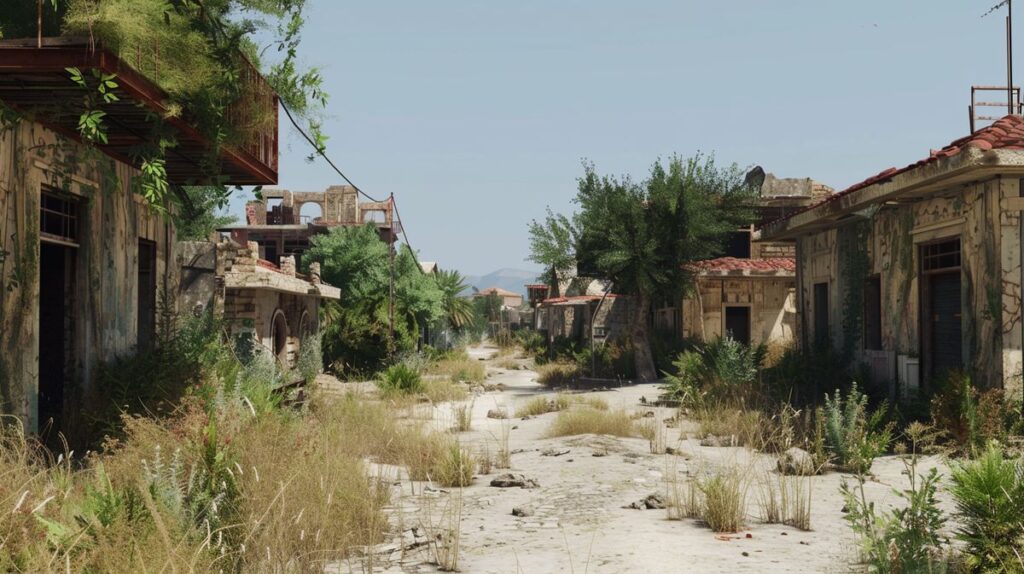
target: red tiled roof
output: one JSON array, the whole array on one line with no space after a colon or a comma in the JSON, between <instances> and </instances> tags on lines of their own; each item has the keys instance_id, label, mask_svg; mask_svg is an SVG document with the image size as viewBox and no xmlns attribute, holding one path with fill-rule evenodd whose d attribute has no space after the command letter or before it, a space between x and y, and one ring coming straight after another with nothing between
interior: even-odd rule
<instances>
[{"instance_id":1,"label":"red tiled roof","mask_svg":"<svg viewBox=\"0 0 1024 574\"><path fill-rule=\"evenodd\" d=\"M840 198L856 191L891 179L897 175L942 159L952 157L969 147L973 147L983 151L997 149L1024 150L1024 118L1016 115L1008 115L987 126L967 136L961 138L938 150L931 150L928 157L901 168L891 167L881 172L828 197L822 201L792 212L785 216L767 223L761 227L766 227L817 207Z\"/></svg>"},{"instance_id":2,"label":"red tiled roof","mask_svg":"<svg viewBox=\"0 0 1024 574\"><path fill-rule=\"evenodd\" d=\"M581 295L577 296L559 297L544 299L541 304L548 305L556 305L575 304L598 301L603 297L599 295ZM618 295L610 293L606 297L610 299L618 297Z\"/></svg>"},{"instance_id":3,"label":"red tiled roof","mask_svg":"<svg viewBox=\"0 0 1024 574\"><path fill-rule=\"evenodd\" d=\"M796 272L795 258L777 258L743 259L731 257L720 258L696 262L690 267L699 271L722 272L748 272L761 273Z\"/></svg>"},{"instance_id":4,"label":"red tiled roof","mask_svg":"<svg viewBox=\"0 0 1024 574\"><path fill-rule=\"evenodd\" d=\"M271 262L267 260L261 259L257 259L257 265L264 268L280 273L285 273L278 266Z\"/></svg>"},{"instance_id":5,"label":"red tiled roof","mask_svg":"<svg viewBox=\"0 0 1024 574\"><path fill-rule=\"evenodd\" d=\"M526 284L525 287L529 289L537 289L546 288L549 286L546 284Z\"/></svg>"}]
</instances>

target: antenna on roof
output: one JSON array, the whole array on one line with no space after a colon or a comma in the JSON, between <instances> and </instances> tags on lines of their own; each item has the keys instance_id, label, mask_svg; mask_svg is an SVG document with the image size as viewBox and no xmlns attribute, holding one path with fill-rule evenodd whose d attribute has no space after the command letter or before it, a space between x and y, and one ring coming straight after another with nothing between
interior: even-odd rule
<instances>
[{"instance_id":1,"label":"antenna on roof","mask_svg":"<svg viewBox=\"0 0 1024 574\"><path fill-rule=\"evenodd\" d=\"M972 102L969 108L970 129L973 134L976 130L976 120L991 121L999 119L999 116L986 116L976 115L977 108L986 107L998 108L999 107L1006 107L1008 115L1021 114L1020 88L1013 85L1013 53L1012 30L1012 0L1002 0L987 11L982 17L987 16L1005 6L1008 12L1006 18L1006 46L1007 82L1005 87L997 86L971 86L971 98ZM976 101L976 91L1003 91L1005 88L1007 99L1006 103L998 102L983 102Z\"/></svg>"}]
</instances>

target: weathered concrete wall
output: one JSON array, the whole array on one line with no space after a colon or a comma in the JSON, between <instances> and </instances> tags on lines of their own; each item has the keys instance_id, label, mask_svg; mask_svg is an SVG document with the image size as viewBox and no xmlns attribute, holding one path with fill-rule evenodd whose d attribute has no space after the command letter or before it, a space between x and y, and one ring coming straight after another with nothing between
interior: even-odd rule
<instances>
[{"instance_id":1,"label":"weathered concrete wall","mask_svg":"<svg viewBox=\"0 0 1024 574\"><path fill-rule=\"evenodd\" d=\"M920 246L930 242L960 237L963 350L964 365L975 374L975 383L982 387L1004 387L1011 396L1020 397L1021 345L1021 325L1020 212L1013 209L1020 196L1019 180L996 178L951 189L911 203L887 206L853 219L845 225L798 238L803 344L814 341L813 285L823 282L829 285L829 335L836 349L850 349L854 359L868 363L873 371L895 381L898 356L916 357L921 353L920 274ZM851 289L863 284L864 277L877 274L881 281L882 351L864 351L860 330L850 327L863 319L862 310L848 309ZM863 255L866 259L863 270L855 262Z\"/></svg>"},{"instance_id":2,"label":"weathered concrete wall","mask_svg":"<svg viewBox=\"0 0 1024 574\"><path fill-rule=\"evenodd\" d=\"M168 265L175 234L170 221L151 211L131 189L137 170L66 140L28 120L0 132L0 254L0 291L4 300L0 308L0 412L19 416L30 430L36 429L39 368L39 334L47 325L39 325L40 192L43 186L52 186L79 199L79 246L76 251L71 314L74 363L68 376L75 388L65 390L65 411L75 410L74 397L81 395L95 377L97 365L133 351L137 343L138 243L140 238L155 242L157 286L174 289L177 279L176 265Z\"/></svg>"},{"instance_id":3,"label":"weathered concrete wall","mask_svg":"<svg viewBox=\"0 0 1024 574\"><path fill-rule=\"evenodd\" d=\"M597 300L592 300L579 304L568 305L562 304L549 305L542 308L550 341L559 336L573 339L581 343L589 341L591 334L592 318L599 332L604 332L603 336L599 333L596 339L607 342L622 340L629 335L630 314L632 310L631 299L625 296L607 297L599 309Z\"/></svg>"},{"instance_id":4,"label":"weathered concrete wall","mask_svg":"<svg viewBox=\"0 0 1024 574\"><path fill-rule=\"evenodd\" d=\"M709 341L724 334L724 324L725 308L732 306L751 308L751 344L774 344L785 345L796 341L796 322L795 278L741 277L736 278L700 277L697 282L697 293L682 300L683 320L682 331L683 337Z\"/></svg>"}]
</instances>

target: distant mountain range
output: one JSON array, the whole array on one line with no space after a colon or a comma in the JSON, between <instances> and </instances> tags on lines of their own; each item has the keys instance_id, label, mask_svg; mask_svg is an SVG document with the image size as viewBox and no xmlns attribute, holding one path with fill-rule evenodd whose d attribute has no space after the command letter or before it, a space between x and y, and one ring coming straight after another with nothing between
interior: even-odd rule
<instances>
[{"instance_id":1,"label":"distant mountain range","mask_svg":"<svg viewBox=\"0 0 1024 574\"><path fill-rule=\"evenodd\" d=\"M497 287L525 295L526 296L525 284L530 283L535 283L541 272L528 270L509 268L503 268L481 276L466 276L466 284L477 289L483 289L491 287Z\"/></svg>"}]
</instances>

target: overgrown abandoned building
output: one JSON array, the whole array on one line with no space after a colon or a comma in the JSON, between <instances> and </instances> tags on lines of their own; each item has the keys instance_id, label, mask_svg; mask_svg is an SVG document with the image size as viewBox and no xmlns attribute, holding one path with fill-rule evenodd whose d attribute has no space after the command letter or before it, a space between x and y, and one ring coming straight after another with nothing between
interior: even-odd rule
<instances>
[{"instance_id":1,"label":"overgrown abandoned building","mask_svg":"<svg viewBox=\"0 0 1024 574\"><path fill-rule=\"evenodd\" d=\"M1021 399L1022 353L1021 283L1024 191L1024 119L1013 114L956 141L908 167L888 169L814 205L765 225L759 232L761 240L795 241L798 323L798 338L804 349L829 343L843 355L867 365L874 381L887 387L892 397L914 396L919 389L933 390L946 372L961 369L971 374L977 387L1004 389L1009 398Z\"/></svg>"},{"instance_id":2,"label":"overgrown abandoned building","mask_svg":"<svg viewBox=\"0 0 1024 574\"><path fill-rule=\"evenodd\" d=\"M339 289L321 282L319 263L311 263L308 277L298 273L293 256L283 256L278 266L260 258L257 244L253 242L243 245L228 240L217 242L182 242L177 246L181 268L181 308L194 313L210 310L220 317L235 349L242 356L260 352L270 354L284 367L294 367L305 340L319 331L319 313L322 299L340 299Z\"/></svg>"},{"instance_id":3,"label":"overgrown abandoned building","mask_svg":"<svg viewBox=\"0 0 1024 574\"><path fill-rule=\"evenodd\" d=\"M235 144L223 146L216 157L211 157L211 142L187 120L188 110L170 114L167 93L112 53L83 40L63 38L0 41L0 175L0 278L3 301L0 307L0 413L17 415L29 430L69 428L83 413L83 402L103 363L154 346L160 293L174 294L179 276L174 254L175 230L170 220L149 207L136 190L140 178L138 149L145 148L157 125L174 133L176 144L165 154L167 182L173 186L202 181L211 159L227 182L235 184L271 184L277 181L277 122L251 123L249 115L277 109L277 97L254 67L245 69L246 95L227 115L249 128ZM117 77L116 101L104 103L106 142L90 148L78 142L82 100L95 88L93 70ZM68 67L82 71L85 87L72 80ZM138 59L151 58L153 54L139 52Z\"/></svg>"},{"instance_id":4,"label":"overgrown abandoned building","mask_svg":"<svg viewBox=\"0 0 1024 574\"><path fill-rule=\"evenodd\" d=\"M351 227L372 223L377 227L382 240L390 245L394 244L400 231L394 212L394 203L389 199L381 202L359 201L358 191L352 185L329 186L324 192L297 192L281 189L263 189L262 200L249 201L246 206L246 221L244 225L231 225L223 227L218 231L227 232L235 242L244 245L251 241L258 243L260 255L265 260L276 261L283 256L293 256L301 267L301 256L309 246L311 236L323 233L334 227ZM307 211L306 206L316 207Z\"/></svg>"},{"instance_id":5,"label":"overgrown abandoned building","mask_svg":"<svg viewBox=\"0 0 1024 574\"><path fill-rule=\"evenodd\" d=\"M695 286L681 302L681 322L677 327L675 309L670 307L656 310L655 323L660 328L679 331L683 337L704 341L727 335L746 344L789 344L795 340L797 324L795 247L792 241L753 241L755 225L777 219L828 197L834 190L810 179L779 179L768 173L760 189L760 198L756 208L757 224L732 233L722 257L696 263L691 270L696 274Z\"/></svg>"}]
</instances>

